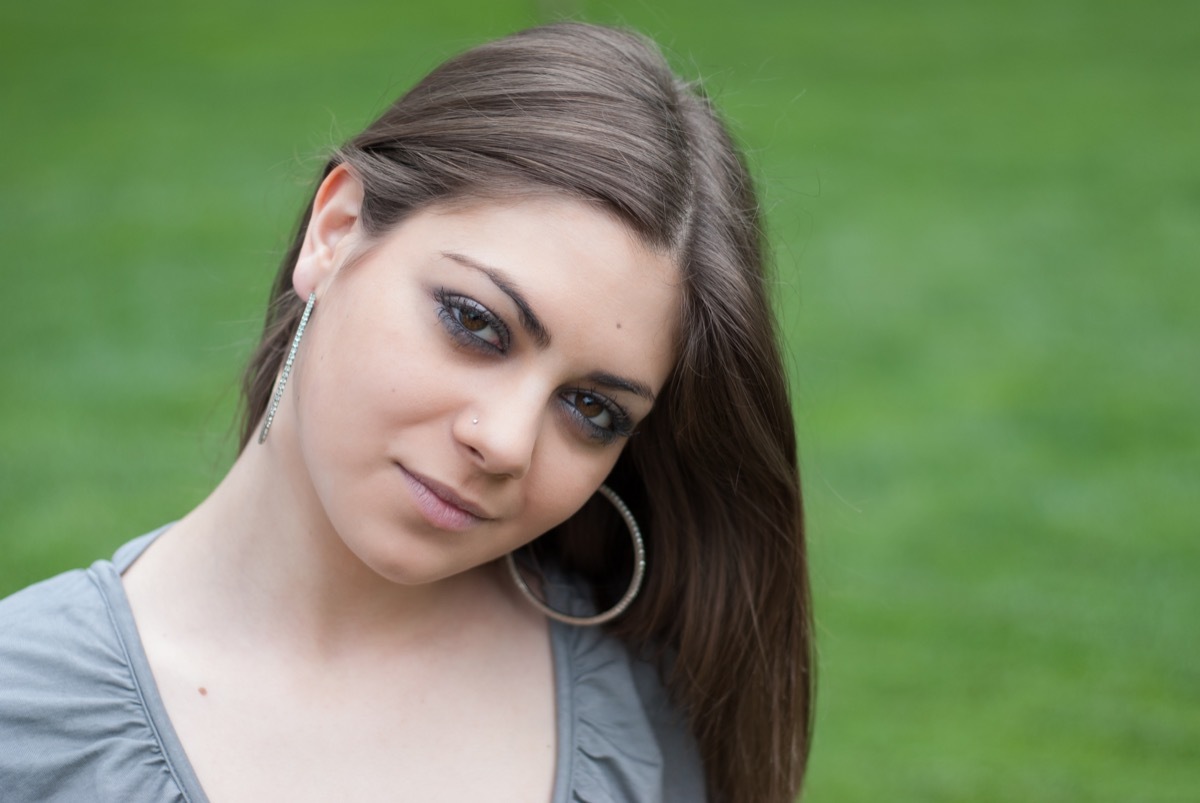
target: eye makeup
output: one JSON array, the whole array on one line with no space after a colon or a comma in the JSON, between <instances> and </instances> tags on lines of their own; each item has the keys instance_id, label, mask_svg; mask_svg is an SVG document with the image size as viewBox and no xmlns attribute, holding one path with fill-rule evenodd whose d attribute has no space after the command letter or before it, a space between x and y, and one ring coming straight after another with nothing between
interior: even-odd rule
<instances>
[{"instance_id":1,"label":"eye makeup","mask_svg":"<svg viewBox=\"0 0 1200 803\"><path fill-rule=\"evenodd\" d=\"M511 332L501 319L477 301L466 296L452 293L443 288L438 288L434 295L438 304L437 315L449 334L462 346L488 353L507 353L511 343Z\"/></svg>"},{"instance_id":2,"label":"eye makeup","mask_svg":"<svg viewBox=\"0 0 1200 803\"><path fill-rule=\"evenodd\" d=\"M633 433L632 421L628 413L614 401L592 390L582 389L574 389L561 392L560 397L573 423L588 437L605 444L611 443L618 438L627 438Z\"/></svg>"},{"instance_id":3,"label":"eye makeup","mask_svg":"<svg viewBox=\"0 0 1200 803\"><path fill-rule=\"evenodd\" d=\"M511 331L501 318L479 302L467 296L439 287L434 290L433 297L437 304L437 316L444 329L459 346L484 354L502 356L510 350L512 341ZM607 445L620 438L628 438L633 432L632 418L622 406L592 388L570 388L559 393L559 401L569 424L585 438Z\"/></svg>"}]
</instances>

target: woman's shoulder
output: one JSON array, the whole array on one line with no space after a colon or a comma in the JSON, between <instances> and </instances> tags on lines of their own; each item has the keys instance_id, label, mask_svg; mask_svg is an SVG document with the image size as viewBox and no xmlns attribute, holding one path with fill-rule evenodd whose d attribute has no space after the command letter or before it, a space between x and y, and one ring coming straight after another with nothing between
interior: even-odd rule
<instances>
[{"instance_id":1,"label":"woman's shoulder","mask_svg":"<svg viewBox=\"0 0 1200 803\"><path fill-rule=\"evenodd\" d=\"M104 596L91 569L69 571L25 588L0 601L0 673L14 668L18 660L23 666L32 661L41 669L59 663L56 659L84 645L102 642L107 618ZM0 682L0 692L8 688L8 684ZM0 674L0 681L9 679Z\"/></svg>"},{"instance_id":2,"label":"woman's shoulder","mask_svg":"<svg viewBox=\"0 0 1200 803\"><path fill-rule=\"evenodd\" d=\"M7 692L18 678L30 683L49 683L65 674L86 672L91 667L88 657L100 652L109 660L124 660L116 623L120 613L114 611L113 597L120 595L120 565L131 561L158 532L132 540L119 549L113 561L99 559L88 569L72 570L32 585L0 600L0 693Z\"/></svg>"},{"instance_id":3,"label":"woman's shoulder","mask_svg":"<svg viewBox=\"0 0 1200 803\"><path fill-rule=\"evenodd\" d=\"M554 622L552 628L558 695L560 788L555 790L554 801L642 803L701 803L705 798L704 774L695 741L681 712L672 703L654 663L635 657L621 641L599 628L575 627Z\"/></svg>"},{"instance_id":4,"label":"woman's shoulder","mask_svg":"<svg viewBox=\"0 0 1200 803\"><path fill-rule=\"evenodd\" d=\"M0 785L7 801L106 799L183 800L165 761L159 733L146 710L142 677L135 671L133 655L139 648L129 643L128 632L134 632L131 612L123 605L120 576L113 562L104 560L87 569L68 572L35 584L0 601Z\"/></svg>"}]
</instances>

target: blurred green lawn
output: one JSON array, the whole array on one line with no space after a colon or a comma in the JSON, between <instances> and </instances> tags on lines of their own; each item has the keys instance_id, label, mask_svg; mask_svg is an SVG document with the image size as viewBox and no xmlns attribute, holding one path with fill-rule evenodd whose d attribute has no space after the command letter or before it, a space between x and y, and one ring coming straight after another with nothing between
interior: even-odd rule
<instances>
[{"instance_id":1,"label":"blurred green lawn","mask_svg":"<svg viewBox=\"0 0 1200 803\"><path fill-rule=\"evenodd\" d=\"M740 5L616 0L572 6L590 20L629 23L661 39L684 71L704 77L748 145L764 189L778 261L779 297L794 373L809 504L821 650L820 713L807 801L1186 801L1200 794L1200 549L1196 537L1200 475L1200 5L1189 2L747 2ZM448 53L539 20L553 3L505 0L420 4L213 2L175 6L126 0L105 4L54 1L0 7L0 234L5 311L0 317L0 594L111 552L119 543L190 509L216 481L232 456L236 374L257 333L268 281L321 153Z\"/></svg>"}]
</instances>

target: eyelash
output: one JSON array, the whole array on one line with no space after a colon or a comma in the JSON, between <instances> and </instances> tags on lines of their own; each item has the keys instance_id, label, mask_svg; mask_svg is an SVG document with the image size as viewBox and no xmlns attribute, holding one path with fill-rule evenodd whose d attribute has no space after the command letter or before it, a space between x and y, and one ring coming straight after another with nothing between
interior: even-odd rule
<instances>
[{"instance_id":1,"label":"eyelash","mask_svg":"<svg viewBox=\"0 0 1200 803\"><path fill-rule=\"evenodd\" d=\"M592 390L579 388L567 390L560 394L560 398L571 416L585 430L585 434L604 444L610 444L618 438L629 438L632 434L632 422L628 414L616 403ZM590 397L603 407L612 419L611 427L604 427L595 423L581 412L568 397L578 397L580 396Z\"/></svg>"},{"instance_id":2,"label":"eyelash","mask_svg":"<svg viewBox=\"0 0 1200 803\"><path fill-rule=\"evenodd\" d=\"M438 288L433 295L438 304L437 316L449 335L461 346L487 354L506 354L511 344L510 330L501 319L481 304L471 298L451 292L444 288ZM621 406L591 388L571 388L560 393L559 398L572 421L587 437L606 445L617 439L631 437L633 429L631 418ZM612 419L610 427L599 426L575 406L579 397L588 397L601 406ZM494 343L471 330L463 322L463 313L471 313L496 332L498 343Z\"/></svg>"},{"instance_id":3,"label":"eyelash","mask_svg":"<svg viewBox=\"0 0 1200 803\"><path fill-rule=\"evenodd\" d=\"M494 314L484 306L466 296L451 293L442 287L435 292L435 299L438 303L437 315L450 335L463 346L487 353L506 353L510 345L511 339L508 327ZM476 315L490 328L496 330L498 343L493 343L467 328L462 319L464 313Z\"/></svg>"}]
</instances>

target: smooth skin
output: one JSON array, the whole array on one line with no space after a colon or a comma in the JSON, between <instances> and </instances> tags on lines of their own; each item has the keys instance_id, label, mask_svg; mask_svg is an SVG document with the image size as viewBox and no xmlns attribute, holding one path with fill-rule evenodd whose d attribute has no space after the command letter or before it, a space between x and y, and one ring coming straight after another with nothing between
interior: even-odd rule
<instances>
[{"instance_id":1,"label":"smooth skin","mask_svg":"<svg viewBox=\"0 0 1200 803\"><path fill-rule=\"evenodd\" d=\"M424 209L372 242L364 237L358 217L362 187L349 171L338 167L321 186L293 279L297 296L317 295L316 306L268 440L248 445L213 494L160 538L126 573L124 581L162 698L193 766L213 803L272 800L549 801L555 768L554 688L547 622L514 590L496 560L572 515L607 476L635 425L648 414L673 365L679 306L678 271L670 256L651 251L610 215L584 202L545 194Z\"/></svg>"}]
</instances>

